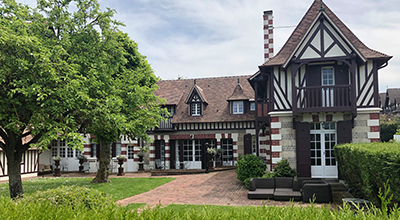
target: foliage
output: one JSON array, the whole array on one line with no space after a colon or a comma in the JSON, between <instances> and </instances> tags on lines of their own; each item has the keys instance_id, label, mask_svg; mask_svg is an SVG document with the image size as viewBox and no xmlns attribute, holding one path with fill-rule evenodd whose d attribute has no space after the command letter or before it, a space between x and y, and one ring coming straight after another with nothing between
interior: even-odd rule
<instances>
[{"instance_id":1,"label":"foliage","mask_svg":"<svg viewBox=\"0 0 400 220\"><path fill-rule=\"evenodd\" d=\"M297 176L297 174L296 170L291 168L287 159L285 159L278 162L277 165L274 169L274 177L293 177Z\"/></svg>"},{"instance_id":2,"label":"foliage","mask_svg":"<svg viewBox=\"0 0 400 220\"><path fill-rule=\"evenodd\" d=\"M272 172L267 172L269 173L265 173L262 177L263 178L274 178L274 173Z\"/></svg>"},{"instance_id":3,"label":"foliage","mask_svg":"<svg viewBox=\"0 0 400 220\"><path fill-rule=\"evenodd\" d=\"M127 158L123 155L120 155L115 158L118 160L124 160Z\"/></svg>"},{"instance_id":4,"label":"foliage","mask_svg":"<svg viewBox=\"0 0 400 220\"><path fill-rule=\"evenodd\" d=\"M386 114L382 114L380 117L380 137L382 142L387 142L391 139L393 139L393 135L400 129L400 117L396 115Z\"/></svg>"},{"instance_id":5,"label":"foliage","mask_svg":"<svg viewBox=\"0 0 400 220\"><path fill-rule=\"evenodd\" d=\"M400 143L397 142L393 143L363 143L339 145L334 148L339 170L342 176L350 186L350 187L358 189L372 202L377 206L381 205L379 197L379 189L384 187L386 183L390 186L393 194L393 199L391 205L400 201Z\"/></svg>"},{"instance_id":6,"label":"foliage","mask_svg":"<svg viewBox=\"0 0 400 220\"><path fill-rule=\"evenodd\" d=\"M248 177L250 178L246 178L243 182L247 190L248 188L249 190L249 186L250 180L254 177Z\"/></svg>"},{"instance_id":7,"label":"foliage","mask_svg":"<svg viewBox=\"0 0 400 220\"><path fill-rule=\"evenodd\" d=\"M106 206L113 202L111 197L104 193L93 189L89 189L84 187L70 186L61 186L61 187L44 191L37 191L37 192L25 197L25 199L31 202L38 202L40 203L44 201L50 201L51 205L62 206L69 206L74 207L82 205L86 208L90 209L101 206Z\"/></svg>"},{"instance_id":8,"label":"foliage","mask_svg":"<svg viewBox=\"0 0 400 220\"><path fill-rule=\"evenodd\" d=\"M266 169L266 165L260 158L255 155L251 154L247 154L247 155L240 156L237 163L237 169L236 171L237 175L237 179L243 181L248 178L255 177L259 177L263 175Z\"/></svg>"},{"instance_id":9,"label":"foliage","mask_svg":"<svg viewBox=\"0 0 400 220\"><path fill-rule=\"evenodd\" d=\"M62 158L60 156L56 156L52 158L54 161L61 161Z\"/></svg>"},{"instance_id":10,"label":"foliage","mask_svg":"<svg viewBox=\"0 0 400 220\"><path fill-rule=\"evenodd\" d=\"M32 194L38 191L44 191L58 188L62 186L81 187L98 190L98 191L103 192L111 196L113 199L115 201L132 196L151 190L157 187L174 180L174 178L111 178L112 181L110 183L100 184L90 184L91 178L68 178L61 177L57 178L38 178L26 180L23 181L23 185L26 196ZM8 184L3 182L0 186L0 196L7 196Z\"/></svg>"},{"instance_id":11,"label":"foliage","mask_svg":"<svg viewBox=\"0 0 400 220\"><path fill-rule=\"evenodd\" d=\"M82 155L78 155L77 158L79 160L85 160L83 161L87 160L87 157L86 156L81 154Z\"/></svg>"},{"instance_id":12,"label":"foliage","mask_svg":"<svg viewBox=\"0 0 400 220\"><path fill-rule=\"evenodd\" d=\"M216 149L214 148L207 148L207 153L212 155L213 157L216 153Z\"/></svg>"}]
</instances>

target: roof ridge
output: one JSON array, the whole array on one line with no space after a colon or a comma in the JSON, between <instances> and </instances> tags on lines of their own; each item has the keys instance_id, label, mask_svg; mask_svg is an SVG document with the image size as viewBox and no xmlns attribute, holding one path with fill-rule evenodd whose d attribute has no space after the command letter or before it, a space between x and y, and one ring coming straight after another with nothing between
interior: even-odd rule
<instances>
[{"instance_id":1,"label":"roof ridge","mask_svg":"<svg viewBox=\"0 0 400 220\"><path fill-rule=\"evenodd\" d=\"M197 79L201 80L208 79L225 78L229 78L246 77L250 77L253 75L238 75L236 76L217 76L213 77L197 78L181 79L168 79L164 80L162 79L158 81L188 81Z\"/></svg>"}]
</instances>

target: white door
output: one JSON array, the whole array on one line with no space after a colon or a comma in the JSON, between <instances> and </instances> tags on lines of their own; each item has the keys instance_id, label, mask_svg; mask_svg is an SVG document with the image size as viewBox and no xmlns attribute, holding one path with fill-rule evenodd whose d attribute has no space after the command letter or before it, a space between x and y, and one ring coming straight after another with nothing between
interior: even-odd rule
<instances>
[{"instance_id":1,"label":"white door","mask_svg":"<svg viewBox=\"0 0 400 220\"><path fill-rule=\"evenodd\" d=\"M134 146L130 145L128 145L127 150L127 156L126 171L124 172L133 172L134 170Z\"/></svg>"},{"instance_id":2,"label":"white door","mask_svg":"<svg viewBox=\"0 0 400 220\"><path fill-rule=\"evenodd\" d=\"M201 141L199 140L184 140L183 145L183 158L185 166L185 168L192 169L201 169L202 167L201 154Z\"/></svg>"},{"instance_id":3,"label":"white door","mask_svg":"<svg viewBox=\"0 0 400 220\"><path fill-rule=\"evenodd\" d=\"M322 69L321 78L322 80L321 85L324 86L334 86L335 84L334 71L333 67L323 67ZM329 88L323 88L322 91L322 107L333 107L334 105L334 91L332 87L327 87Z\"/></svg>"},{"instance_id":4,"label":"white door","mask_svg":"<svg viewBox=\"0 0 400 220\"><path fill-rule=\"evenodd\" d=\"M333 148L336 144L336 126L335 122L323 122L321 123L311 123L310 137L311 157L311 174L313 178L337 178L338 174L336 162Z\"/></svg>"}]
</instances>

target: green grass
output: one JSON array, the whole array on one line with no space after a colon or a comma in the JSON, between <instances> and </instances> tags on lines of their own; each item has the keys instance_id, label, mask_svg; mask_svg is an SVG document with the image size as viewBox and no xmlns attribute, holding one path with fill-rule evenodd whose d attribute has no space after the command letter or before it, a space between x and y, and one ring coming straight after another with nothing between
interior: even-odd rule
<instances>
[{"instance_id":1,"label":"green grass","mask_svg":"<svg viewBox=\"0 0 400 220\"><path fill-rule=\"evenodd\" d=\"M37 178L23 181L23 187L24 193L28 195L33 193L37 191L44 191L48 189L58 188L63 185L66 186L78 186L85 187L97 190L101 192L104 192L113 197L114 201L133 196L141 193L146 192L171 181L175 178L110 178L111 182L109 183L101 183L93 184L89 182L94 178L78 178L62 177L60 178ZM9 187L8 183L0 184L0 196L9 197Z\"/></svg>"}]
</instances>

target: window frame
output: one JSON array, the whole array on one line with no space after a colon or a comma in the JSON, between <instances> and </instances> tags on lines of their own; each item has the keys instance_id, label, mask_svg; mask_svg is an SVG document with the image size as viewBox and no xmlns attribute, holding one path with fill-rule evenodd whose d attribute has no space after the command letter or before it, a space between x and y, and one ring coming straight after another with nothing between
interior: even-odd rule
<instances>
[{"instance_id":1,"label":"window frame","mask_svg":"<svg viewBox=\"0 0 400 220\"><path fill-rule=\"evenodd\" d=\"M202 114L202 112L201 103L197 102L193 102L191 103L190 104L190 112L191 116L201 116Z\"/></svg>"},{"instance_id":2,"label":"window frame","mask_svg":"<svg viewBox=\"0 0 400 220\"><path fill-rule=\"evenodd\" d=\"M242 101L233 101L232 104L232 114L243 114L244 112L244 102Z\"/></svg>"}]
</instances>

